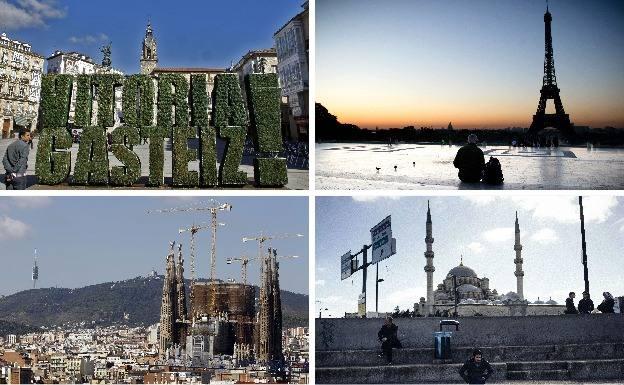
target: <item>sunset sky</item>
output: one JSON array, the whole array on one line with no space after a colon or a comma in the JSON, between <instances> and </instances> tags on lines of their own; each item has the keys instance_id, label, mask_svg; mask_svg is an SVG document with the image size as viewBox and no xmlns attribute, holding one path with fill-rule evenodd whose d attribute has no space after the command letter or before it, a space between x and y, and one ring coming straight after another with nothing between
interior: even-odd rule
<instances>
[{"instance_id":1,"label":"sunset sky","mask_svg":"<svg viewBox=\"0 0 624 385\"><path fill-rule=\"evenodd\" d=\"M316 5L316 101L321 103L343 123L353 123L361 127L446 126L451 121L456 128L490 128L514 126L528 127L537 107L543 74L545 1L480 0L470 1L393 0L385 1L361 0L317 0ZM624 23L624 1L553 0L550 4L556 74L565 111L576 125L624 127Z\"/></svg>"}]
</instances>

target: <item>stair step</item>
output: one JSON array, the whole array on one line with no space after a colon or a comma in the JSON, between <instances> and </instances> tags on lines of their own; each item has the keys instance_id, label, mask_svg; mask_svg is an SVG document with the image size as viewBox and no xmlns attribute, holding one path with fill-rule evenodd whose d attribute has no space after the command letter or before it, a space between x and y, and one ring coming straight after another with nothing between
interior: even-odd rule
<instances>
[{"instance_id":1,"label":"stair step","mask_svg":"<svg viewBox=\"0 0 624 385\"><path fill-rule=\"evenodd\" d=\"M507 362L507 371L520 371L547 370L568 370L569 366L567 361L533 361L529 362Z\"/></svg>"},{"instance_id":2,"label":"stair step","mask_svg":"<svg viewBox=\"0 0 624 385\"><path fill-rule=\"evenodd\" d=\"M561 381L570 379L570 375L568 370L524 370L520 371L507 371L507 380L522 380L557 381Z\"/></svg>"}]
</instances>

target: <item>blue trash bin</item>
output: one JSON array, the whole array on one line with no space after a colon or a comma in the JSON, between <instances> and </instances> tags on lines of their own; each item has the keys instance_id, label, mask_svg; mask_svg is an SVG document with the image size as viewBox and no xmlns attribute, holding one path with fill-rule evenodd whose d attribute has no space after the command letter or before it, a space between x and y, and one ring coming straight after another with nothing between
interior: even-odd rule
<instances>
[{"instance_id":1,"label":"blue trash bin","mask_svg":"<svg viewBox=\"0 0 624 385\"><path fill-rule=\"evenodd\" d=\"M452 359L451 348L451 340L452 332L448 331L442 331L443 326L455 326L456 332L459 326L459 322L455 320L442 320L439 325L440 331L434 332L434 359L443 359L445 360Z\"/></svg>"}]
</instances>

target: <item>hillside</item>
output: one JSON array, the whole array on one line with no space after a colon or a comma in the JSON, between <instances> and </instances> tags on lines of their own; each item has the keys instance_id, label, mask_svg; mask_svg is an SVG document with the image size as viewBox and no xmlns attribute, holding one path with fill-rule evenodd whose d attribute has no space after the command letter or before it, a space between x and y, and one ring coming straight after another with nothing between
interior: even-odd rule
<instances>
[{"instance_id":1,"label":"hillside","mask_svg":"<svg viewBox=\"0 0 624 385\"><path fill-rule=\"evenodd\" d=\"M103 283L75 289L59 288L47 288L26 290L0 299L0 320L24 326L58 326L68 323L73 324L83 322L88 324L109 325L115 323L126 324L130 326L149 325L159 322L163 276L139 277L123 281ZM308 325L308 296L281 290L281 295L285 327L304 326ZM255 286L257 298L259 289ZM191 286L188 280L187 288Z\"/></svg>"}]
</instances>

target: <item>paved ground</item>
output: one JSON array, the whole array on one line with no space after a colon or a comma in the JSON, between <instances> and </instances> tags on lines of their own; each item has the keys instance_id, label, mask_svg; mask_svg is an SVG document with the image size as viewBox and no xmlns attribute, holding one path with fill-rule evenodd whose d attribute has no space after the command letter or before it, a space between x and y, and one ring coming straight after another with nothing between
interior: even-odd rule
<instances>
[{"instance_id":1,"label":"paved ground","mask_svg":"<svg viewBox=\"0 0 624 385\"><path fill-rule=\"evenodd\" d=\"M34 149L30 152L28 165L29 189L77 189L110 188L101 186L97 187L73 186L65 185L54 186L36 185L35 164L38 140L34 139ZM288 189L308 189L309 183L309 173L307 169L288 169L288 183L285 188ZM142 176L146 177L149 173L149 146L146 144L133 147L141 162ZM170 185L172 172L172 154L170 145L165 145L164 170L165 183ZM247 173L249 179L253 179L253 157L244 157L242 164L239 168ZM0 139L0 156L4 156L7 146L15 140L13 139ZM78 144L74 144L71 149L72 163L72 175L74 168L78 150ZM122 165L109 151L109 162L111 166ZM199 161L189 162L189 170L199 170ZM0 189L5 189L4 184L0 182ZM219 148L219 153L222 154L222 142ZM252 184L245 187L248 188L253 188ZM170 188L167 185L160 188ZM221 154L217 158L221 160ZM4 173L3 167L1 172ZM146 188L144 187L135 187L138 188Z\"/></svg>"},{"instance_id":2,"label":"paved ground","mask_svg":"<svg viewBox=\"0 0 624 385\"><path fill-rule=\"evenodd\" d=\"M452 163L459 147L443 145L400 144L389 147L383 144L341 143L316 143L316 189L373 189L377 190L416 189L515 189L544 190L573 189L624 189L624 149L590 149L582 147L571 148L567 147L552 149L512 148L505 146L493 146L481 147L486 156L486 163L490 155L500 159L505 180L502 186L490 186L482 184L469 184L460 182Z\"/></svg>"}]
</instances>

